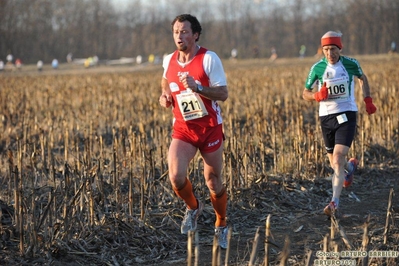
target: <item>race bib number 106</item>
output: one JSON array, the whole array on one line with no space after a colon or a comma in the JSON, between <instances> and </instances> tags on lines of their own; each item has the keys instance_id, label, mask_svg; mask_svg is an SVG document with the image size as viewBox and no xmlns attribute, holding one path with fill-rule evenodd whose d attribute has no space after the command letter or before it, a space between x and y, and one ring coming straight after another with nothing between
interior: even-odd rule
<instances>
[{"instance_id":1,"label":"race bib number 106","mask_svg":"<svg viewBox=\"0 0 399 266\"><path fill-rule=\"evenodd\" d=\"M328 80L326 80L326 84L329 93L328 100L339 101L344 101L348 99L349 95L349 93L348 82L346 78L342 77L343 78L339 78Z\"/></svg>"}]
</instances>

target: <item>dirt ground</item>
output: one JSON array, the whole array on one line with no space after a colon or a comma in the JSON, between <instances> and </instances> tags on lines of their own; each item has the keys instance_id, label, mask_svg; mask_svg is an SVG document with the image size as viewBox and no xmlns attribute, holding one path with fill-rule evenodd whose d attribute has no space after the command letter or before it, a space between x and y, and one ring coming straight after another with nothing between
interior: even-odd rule
<instances>
[{"instance_id":1,"label":"dirt ground","mask_svg":"<svg viewBox=\"0 0 399 266\"><path fill-rule=\"evenodd\" d=\"M193 250L192 265L197 258L199 265L264 265L265 255L265 226L267 218L270 214L269 265L323 265L317 263L317 252L323 250L324 238L328 243L328 251L333 251L330 236L331 221L321 212L331 197L331 181L321 178L313 181L292 179L289 175L278 177L266 177L250 189L235 191L235 204L230 203L228 209L228 221L232 234L229 251L219 250L219 263L213 261L213 228L214 214L208 198L204 200L205 209L198 222L198 240L199 254L196 258ZM188 265L187 236L180 234L180 222L184 214L183 207L150 212L147 223L136 227L120 222L120 238L126 238L126 246L112 248L107 244L108 238L92 250L84 252L69 249L52 251L52 256L20 257L16 240L8 242L2 237L0 253L0 265L148 265L152 266L169 265L179 266ZM349 240L350 248L345 243L337 231L335 241L338 246L338 251L361 251L365 225L367 221L368 251L399 251L399 198L396 193L399 186L399 168L396 164L375 169L358 169L352 186L344 190L341 199L341 209L345 215L337 222ZM362 258L340 258L351 265L398 265L399 258L369 258L369 264L362 264ZM288 247L286 264L281 264L285 243ZM387 215L390 190L394 191L389 215ZM387 242L384 243L385 227L388 220ZM97 232L96 238L102 238L104 233L103 229ZM258 231L258 246L253 244ZM114 260L101 259L102 256L114 258ZM352 191L358 199L350 196ZM310 250L313 256L309 258ZM84 241L90 242L87 237Z\"/></svg>"},{"instance_id":2,"label":"dirt ground","mask_svg":"<svg viewBox=\"0 0 399 266\"><path fill-rule=\"evenodd\" d=\"M331 197L331 182L326 179L320 179L313 181L300 181L285 177L278 178L267 178L252 188L245 191L237 191L236 196L240 199L235 204L229 206L229 224L232 228L232 235L229 252L226 264L226 251L222 250L220 254L221 265L244 265L248 265L253 251L256 232L259 230L258 246L255 250L256 257L252 265L264 265L265 253L265 221L270 214L270 227L271 233L269 255L269 265L281 265L281 256L285 241L289 241L289 252L287 261L285 265L307 265L309 251L313 252L313 257L310 265L317 265L315 259L323 259L316 256L316 251L323 251L323 241L325 236L329 243L328 251L332 251L330 237L331 221L321 212ZM345 244L337 231L335 241L338 246L338 251L361 251L365 224L367 224L369 242L368 249L376 251L399 251L399 199L397 195L399 167L395 166L384 169L357 169L353 186L344 190L341 199L341 209L344 215L338 222L341 229L346 235L350 243L350 247ZM213 232L211 220L213 216L209 202L206 202L208 207L204 215L199 220L199 249L198 265L212 265ZM181 220L177 218L173 224L175 228L166 229L167 234L173 234L177 241L183 243L182 250L173 253L151 265L187 265L186 237L179 234L178 224ZM394 258L369 258L369 265L398 265L399 257ZM392 199L392 208L389 216L387 216L388 201L391 189L395 192ZM360 265L361 258L355 256L351 259L345 258L352 265ZM387 219L389 223L386 245L384 243L384 229ZM192 261L196 260L193 254ZM357 197L351 196L353 192Z\"/></svg>"}]
</instances>

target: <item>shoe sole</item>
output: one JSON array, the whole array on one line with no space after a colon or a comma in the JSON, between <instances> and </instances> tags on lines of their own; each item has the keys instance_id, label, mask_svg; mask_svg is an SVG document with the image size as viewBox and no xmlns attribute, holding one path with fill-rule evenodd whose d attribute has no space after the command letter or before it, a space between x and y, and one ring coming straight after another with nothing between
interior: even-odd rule
<instances>
[{"instance_id":1,"label":"shoe sole","mask_svg":"<svg viewBox=\"0 0 399 266\"><path fill-rule=\"evenodd\" d=\"M346 180L346 176L345 178L343 186L345 188L350 187L353 182L354 172L356 171L358 164L359 163L357 159L356 159L352 160L352 161L354 165L354 168L350 176L349 180Z\"/></svg>"},{"instance_id":2,"label":"shoe sole","mask_svg":"<svg viewBox=\"0 0 399 266\"><path fill-rule=\"evenodd\" d=\"M338 210L337 208L334 212L330 209L332 208L326 207L324 210L324 214L330 218L334 217L336 219L340 219L341 217L341 215L339 211Z\"/></svg>"},{"instance_id":3,"label":"shoe sole","mask_svg":"<svg viewBox=\"0 0 399 266\"><path fill-rule=\"evenodd\" d=\"M334 207L332 207L332 203L329 204L325 207L323 211L327 216L332 217L338 218L340 217L340 213L338 209Z\"/></svg>"}]
</instances>

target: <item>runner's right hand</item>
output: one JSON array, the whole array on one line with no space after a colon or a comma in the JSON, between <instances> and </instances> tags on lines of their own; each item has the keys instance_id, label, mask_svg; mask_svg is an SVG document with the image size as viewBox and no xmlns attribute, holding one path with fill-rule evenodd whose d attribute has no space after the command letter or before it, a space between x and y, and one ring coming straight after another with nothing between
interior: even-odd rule
<instances>
[{"instance_id":1,"label":"runner's right hand","mask_svg":"<svg viewBox=\"0 0 399 266\"><path fill-rule=\"evenodd\" d=\"M170 107L172 103L171 95L168 95L162 94L159 99L159 101L160 105L166 108Z\"/></svg>"},{"instance_id":2,"label":"runner's right hand","mask_svg":"<svg viewBox=\"0 0 399 266\"><path fill-rule=\"evenodd\" d=\"M325 81L321 89L313 95L314 99L319 102L324 100L328 99L328 90L326 86L326 82Z\"/></svg>"}]
</instances>

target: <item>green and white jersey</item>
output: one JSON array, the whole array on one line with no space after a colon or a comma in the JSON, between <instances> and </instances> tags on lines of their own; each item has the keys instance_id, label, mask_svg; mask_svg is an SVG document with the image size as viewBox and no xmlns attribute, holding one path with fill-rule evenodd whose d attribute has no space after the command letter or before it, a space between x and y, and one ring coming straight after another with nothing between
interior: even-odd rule
<instances>
[{"instance_id":1,"label":"green and white jersey","mask_svg":"<svg viewBox=\"0 0 399 266\"><path fill-rule=\"evenodd\" d=\"M312 90L316 83L318 86L318 91L322 87L325 81L329 92L328 99L320 102L319 109L319 116L323 116L348 111L358 111L358 109L355 101L354 90L355 87L354 76L359 78L364 74L357 60L345 56L341 56L338 62L332 65L324 58L314 64L311 68L305 84L305 89Z\"/></svg>"}]
</instances>

